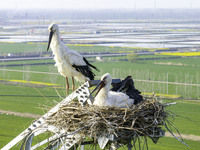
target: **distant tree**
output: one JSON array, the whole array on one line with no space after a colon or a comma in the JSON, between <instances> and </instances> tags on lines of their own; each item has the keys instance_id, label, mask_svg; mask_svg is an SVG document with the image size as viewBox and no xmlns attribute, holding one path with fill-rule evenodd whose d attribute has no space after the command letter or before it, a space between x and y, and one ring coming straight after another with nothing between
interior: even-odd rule
<instances>
[{"instance_id":1,"label":"distant tree","mask_svg":"<svg viewBox=\"0 0 200 150\"><path fill-rule=\"evenodd\" d=\"M127 57L128 61L131 62L136 62L137 58L137 54L133 52L127 55Z\"/></svg>"}]
</instances>

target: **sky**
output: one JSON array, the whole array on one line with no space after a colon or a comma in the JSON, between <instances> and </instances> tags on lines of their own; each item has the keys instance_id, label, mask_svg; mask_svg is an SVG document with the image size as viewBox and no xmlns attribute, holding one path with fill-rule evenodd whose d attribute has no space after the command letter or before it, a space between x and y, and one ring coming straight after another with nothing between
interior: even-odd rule
<instances>
[{"instance_id":1,"label":"sky","mask_svg":"<svg viewBox=\"0 0 200 150\"><path fill-rule=\"evenodd\" d=\"M152 8L200 8L200 0L0 0L0 9L38 9L67 9L113 9L124 8L131 9Z\"/></svg>"}]
</instances>

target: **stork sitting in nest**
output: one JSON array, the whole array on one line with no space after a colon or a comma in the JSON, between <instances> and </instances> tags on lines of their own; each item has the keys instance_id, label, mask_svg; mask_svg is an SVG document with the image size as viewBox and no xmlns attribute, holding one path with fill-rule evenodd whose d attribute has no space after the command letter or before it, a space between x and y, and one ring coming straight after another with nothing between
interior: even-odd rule
<instances>
[{"instance_id":1,"label":"stork sitting in nest","mask_svg":"<svg viewBox=\"0 0 200 150\"><path fill-rule=\"evenodd\" d=\"M91 93L91 94L95 92L98 88L98 90L95 96L95 100L93 104L99 106L113 106L122 108L126 107L130 107L142 101L143 99L140 93L137 89L135 89L133 81L131 78L131 76L129 76L124 80L116 85L110 90L112 79L111 75L108 72L101 77L101 80L96 87Z\"/></svg>"}]
</instances>

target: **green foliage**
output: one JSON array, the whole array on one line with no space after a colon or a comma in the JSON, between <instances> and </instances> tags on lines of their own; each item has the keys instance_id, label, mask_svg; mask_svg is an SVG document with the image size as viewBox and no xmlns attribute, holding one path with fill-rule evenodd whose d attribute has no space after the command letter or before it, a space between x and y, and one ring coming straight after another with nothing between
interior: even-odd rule
<instances>
[{"instance_id":1,"label":"green foliage","mask_svg":"<svg viewBox=\"0 0 200 150\"><path fill-rule=\"evenodd\" d=\"M132 62L136 62L137 58L137 54L133 52L127 55L127 57L128 61L134 63Z\"/></svg>"}]
</instances>

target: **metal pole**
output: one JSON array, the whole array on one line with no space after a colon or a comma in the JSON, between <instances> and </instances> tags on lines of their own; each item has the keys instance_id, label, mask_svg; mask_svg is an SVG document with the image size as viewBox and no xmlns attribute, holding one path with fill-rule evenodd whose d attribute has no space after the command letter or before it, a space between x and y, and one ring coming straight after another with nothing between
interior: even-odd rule
<instances>
[{"instance_id":1,"label":"metal pole","mask_svg":"<svg viewBox=\"0 0 200 150\"><path fill-rule=\"evenodd\" d=\"M168 94L168 71L167 73L167 96Z\"/></svg>"},{"instance_id":2,"label":"metal pole","mask_svg":"<svg viewBox=\"0 0 200 150\"><path fill-rule=\"evenodd\" d=\"M199 99L199 87L197 85L197 99ZM199 84L198 81L199 83L199 74L197 72L197 79L196 83Z\"/></svg>"}]
</instances>

